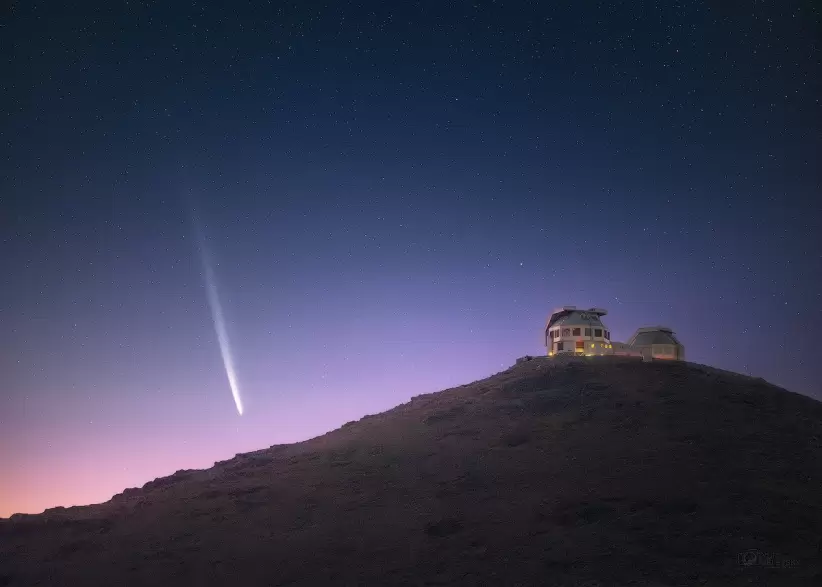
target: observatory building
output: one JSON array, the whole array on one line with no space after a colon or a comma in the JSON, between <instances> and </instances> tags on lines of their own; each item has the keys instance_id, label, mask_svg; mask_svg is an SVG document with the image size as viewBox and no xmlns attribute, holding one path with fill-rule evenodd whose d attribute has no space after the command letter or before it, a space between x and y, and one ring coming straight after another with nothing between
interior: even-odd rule
<instances>
[{"instance_id":1,"label":"observatory building","mask_svg":"<svg viewBox=\"0 0 822 587\"><path fill-rule=\"evenodd\" d=\"M656 359L661 359L684 360L684 347L674 335L672 329L664 326L655 326L639 328L636 332L629 340L627 344L632 347L642 352L643 356L648 355Z\"/></svg>"},{"instance_id":2,"label":"observatory building","mask_svg":"<svg viewBox=\"0 0 822 587\"><path fill-rule=\"evenodd\" d=\"M627 343L612 341L610 332L601 319L608 312L601 308L579 309L575 306L564 306L555 310L548 320L545 332L545 344L548 356L564 354L572 354L588 356L609 355L641 357L645 360L663 359L670 360L684 360L684 346L679 342L670 328L661 326L639 328Z\"/></svg>"},{"instance_id":3,"label":"observatory building","mask_svg":"<svg viewBox=\"0 0 822 587\"><path fill-rule=\"evenodd\" d=\"M554 311L548 321L546 329L546 345L549 356L560 353L574 353L594 355L610 354L610 333L602 322L601 317L607 314L606 310L599 308L593 308L586 310L580 310L573 306L565 306Z\"/></svg>"}]
</instances>

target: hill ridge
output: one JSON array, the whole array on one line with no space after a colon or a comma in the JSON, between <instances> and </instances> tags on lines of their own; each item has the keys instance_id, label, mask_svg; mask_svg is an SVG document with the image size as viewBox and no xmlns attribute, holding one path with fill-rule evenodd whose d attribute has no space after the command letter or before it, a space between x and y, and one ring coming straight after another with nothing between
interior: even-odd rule
<instances>
[{"instance_id":1,"label":"hill ridge","mask_svg":"<svg viewBox=\"0 0 822 587\"><path fill-rule=\"evenodd\" d=\"M819 529L822 522L822 426L822 404L759 379L692 363L648 363L606 357L563 360L531 357L479 381L415 397L380 414L367 415L313 439L239 454L203 470L182 470L126 490L102 504L60 509L0 521L0 574L10 585L44 583L58 575L86 585L168 583L270 585L351 583L382 584L528 584L596 582L600 585L748 584L753 579L788 585L812 584L821 578ZM739 563L753 549L783 563L779 568Z\"/></svg>"}]
</instances>

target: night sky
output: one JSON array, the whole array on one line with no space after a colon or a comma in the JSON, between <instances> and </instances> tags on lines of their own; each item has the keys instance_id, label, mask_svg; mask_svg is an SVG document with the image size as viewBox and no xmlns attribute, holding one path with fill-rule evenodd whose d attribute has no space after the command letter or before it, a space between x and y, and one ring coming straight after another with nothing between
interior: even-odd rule
<instances>
[{"instance_id":1,"label":"night sky","mask_svg":"<svg viewBox=\"0 0 822 587\"><path fill-rule=\"evenodd\" d=\"M626 340L639 325L671 325L683 343L689 360L762 377L796 392L822 397L822 104L822 16L817 2L327 2L233 2L156 2L4 3L0 13L0 248L0 515L104 501L117 492L183 468L202 468L240 452L306 439L426 393L485 377L526 354L542 354L544 321L557 305L602 306L614 340ZM237 415L221 354L206 282L217 292L245 411Z\"/></svg>"}]
</instances>

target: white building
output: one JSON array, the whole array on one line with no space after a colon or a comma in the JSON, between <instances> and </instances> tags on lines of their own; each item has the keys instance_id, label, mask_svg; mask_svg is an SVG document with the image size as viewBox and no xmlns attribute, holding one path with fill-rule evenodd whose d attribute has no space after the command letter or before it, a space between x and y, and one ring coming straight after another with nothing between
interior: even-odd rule
<instances>
[{"instance_id":1,"label":"white building","mask_svg":"<svg viewBox=\"0 0 822 587\"><path fill-rule=\"evenodd\" d=\"M599 355L610 354L611 347L610 338L610 333L602 322L601 317L607 314L606 310L599 308L593 308L586 310L578 309L574 306L565 306L554 311L548 321L545 332L545 342L549 357L561 353L571 353L589 355Z\"/></svg>"},{"instance_id":2,"label":"white building","mask_svg":"<svg viewBox=\"0 0 822 587\"><path fill-rule=\"evenodd\" d=\"M608 312L601 308L579 309L575 306L564 306L555 310L548 320L545 331L545 344L548 356L568 353L587 356L606 355L641 357L645 360L663 359L672 360L684 360L684 346L676 339L671 328L660 326L639 328L627 343L611 341L610 331L601 319Z\"/></svg>"}]
</instances>

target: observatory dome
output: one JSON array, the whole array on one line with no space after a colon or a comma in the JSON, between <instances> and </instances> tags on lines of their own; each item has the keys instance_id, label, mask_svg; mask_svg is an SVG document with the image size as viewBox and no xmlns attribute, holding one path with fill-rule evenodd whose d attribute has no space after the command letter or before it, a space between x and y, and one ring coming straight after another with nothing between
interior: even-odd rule
<instances>
[{"instance_id":1,"label":"observatory dome","mask_svg":"<svg viewBox=\"0 0 822 587\"><path fill-rule=\"evenodd\" d=\"M675 336L671 328L663 326L653 326L647 327L639 328L629 340L628 344L642 352L644 356L649 356L655 359L667 359L684 360L684 347Z\"/></svg>"}]
</instances>

